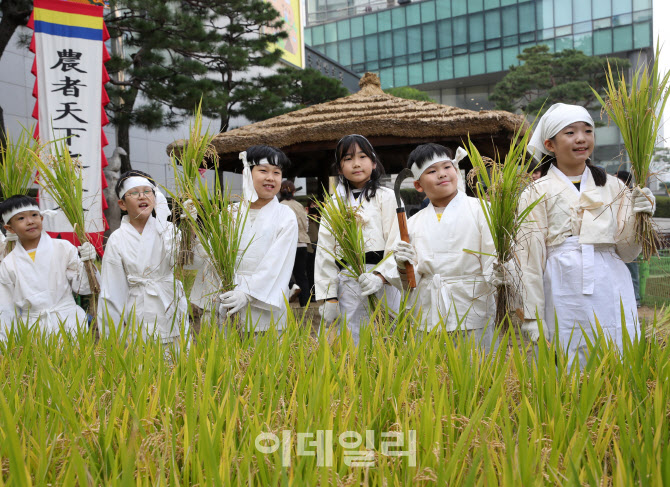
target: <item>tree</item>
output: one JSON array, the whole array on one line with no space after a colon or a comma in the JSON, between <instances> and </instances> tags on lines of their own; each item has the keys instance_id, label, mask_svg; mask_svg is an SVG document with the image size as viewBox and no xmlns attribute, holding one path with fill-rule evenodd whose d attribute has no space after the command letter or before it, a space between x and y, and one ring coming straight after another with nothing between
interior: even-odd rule
<instances>
[{"instance_id":1,"label":"tree","mask_svg":"<svg viewBox=\"0 0 670 487\"><path fill-rule=\"evenodd\" d=\"M4 51L17 28L26 25L32 11L33 4L32 0L0 0L0 12L1 16L0 23L0 57L2 57ZM6 132L2 107L0 105L0 145L6 145Z\"/></svg>"},{"instance_id":2,"label":"tree","mask_svg":"<svg viewBox=\"0 0 670 487\"><path fill-rule=\"evenodd\" d=\"M176 126L202 100L203 114L208 117L217 116L222 118L222 129L226 129L235 104L236 88L252 82L241 73L251 66L272 65L281 54L267 51L270 42L274 42L286 35L282 31L266 34L260 31L265 28L281 28L282 22L277 20L278 12L269 4L261 0L232 0L225 2L214 0L119 0L111 5L111 13L105 18L111 37L122 37L125 54L121 56L117 52L107 64L108 72L117 74L110 82L108 89L111 101L107 108L110 120L117 127L117 144L130 154L129 133L131 125L151 129ZM125 155L121 171L131 168ZM213 71L221 75L224 82L213 77Z\"/></svg>"},{"instance_id":3,"label":"tree","mask_svg":"<svg viewBox=\"0 0 670 487\"><path fill-rule=\"evenodd\" d=\"M407 87L399 87L389 88L383 91L386 93L400 98L411 100L424 101L434 101L426 92L419 90L415 88L406 86Z\"/></svg>"},{"instance_id":4,"label":"tree","mask_svg":"<svg viewBox=\"0 0 670 487\"><path fill-rule=\"evenodd\" d=\"M591 87L602 93L606 84L606 69L608 60L615 71L630 68L630 61L620 58L603 58L595 56L588 56L579 50L569 49L552 53L545 44L525 49L517 58L524 63L519 66L510 66L509 71L495 87L490 100L496 103L496 108L513 112L519 110L533 115L557 102L581 105L587 108L596 109L600 106L594 96Z\"/></svg>"},{"instance_id":5,"label":"tree","mask_svg":"<svg viewBox=\"0 0 670 487\"><path fill-rule=\"evenodd\" d=\"M336 99L348 95L348 91L338 80L325 76L313 68L308 68L304 70L288 67L281 67L276 74L261 79L245 93L245 100L241 105L241 114L253 122L265 120L279 115Z\"/></svg>"}]
</instances>

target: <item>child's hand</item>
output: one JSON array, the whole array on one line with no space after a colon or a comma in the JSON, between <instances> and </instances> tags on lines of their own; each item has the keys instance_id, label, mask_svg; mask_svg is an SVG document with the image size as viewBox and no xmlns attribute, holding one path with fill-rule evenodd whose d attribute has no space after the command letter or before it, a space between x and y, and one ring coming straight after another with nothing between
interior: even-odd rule
<instances>
[{"instance_id":1,"label":"child's hand","mask_svg":"<svg viewBox=\"0 0 670 487\"><path fill-rule=\"evenodd\" d=\"M80 255L80 259L83 261L94 260L96 256L96 251L94 246L89 242L84 242L78 249Z\"/></svg>"},{"instance_id":2,"label":"child's hand","mask_svg":"<svg viewBox=\"0 0 670 487\"><path fill-rule=\"evenodd\" d=\"M182 213L180 216L182 219L187 217L187 213L193 220L197 219L197 209L194 203L191 199L187 199L183 204L183 209L184 209L186 213Z\"/></svg>"},{"instance_id":3,"label":"child's hand","mask_svg":"<svg viewBox=\"0 0 670 487\"><path fill-rule=\"evenodd\" d=\"M396 243L392 249L395 261L398 268L404 269L407 263L414 265L416 265L417 260L417 256L413 246L409 243L401 240Z\"/></svg>"},{"instance_id":4,"label":"child's hand","mask_svg":"<svg viewBox=\"0 0 670 487\"><path fill-rule=\"evenodd\" d=\"M633 213L645 213L653 215L655 210L655 205L656 205L654 196L649 188L641 188L637 187L632 190L633 206Z\"/></svg>"},{"instance_id":5,"label":"child's hand","mask_svg":"<svg viewBox=\"0 0 670 487\"><path fill-rule=\"evenodd\" d=\"M7 230L6 241L9 242L17 242L18 240L18 235L15 233L8 231Z\"/></svg>"},{"instance_id":6,"label":"child's hand","mask_svg":"<svg viewBox=\"0 0 670 487\"><path fill-rule=\"evenodd\" d=\"M219 308L219 312L221 315L226 314L230 316L246 307L246 306L250 301L250 297L244 292L237 290L233 290L220 295L221 304Z\"/></svg>"},{"instance_id":7,"label":"child's hand","mask_svg":"<svg viewBox=\"0 0 670 487\"><path fill-rule=\"evenodd\" d=\"M321 316L325 322L330 323L334 321L340 316L339 301L325 301L319 308L319 312Z\"/></svg>"},{"instance_id":8,"label":"child's hand","mask_svg":"<svg viewBox=\"0 0 670 487\"><path fill-rule=\"evenodd\" d=\"M539 329L539 325L537 320L524 320L521 326L521 331L533 342L537 342L540 336Z\"/></svg>"},{"instance_id":9,"label":"child's hand","mask_svg":"<svg viewBox=\"0 0 670 487\"><path fill-rule=\"evenodd\" d=\"M383 279L379 276L372 273L364 273L359 276L358 281L361 288L361 295L366 296L374 294L383 288L384 283Z\"/></svg>"}]
</instances>

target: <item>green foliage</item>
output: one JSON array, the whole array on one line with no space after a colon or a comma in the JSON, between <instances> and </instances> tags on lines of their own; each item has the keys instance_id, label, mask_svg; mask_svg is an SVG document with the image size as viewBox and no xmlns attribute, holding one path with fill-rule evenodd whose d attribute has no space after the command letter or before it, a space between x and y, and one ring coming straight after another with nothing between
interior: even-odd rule
<instances>
[{"instance_id":1,"label":"green foliage","mask_svg":"<svg viewBox=\"0 0 670 487\"><path fill-rule=\"evenodd\" d=\"M277 73L258 80L254 85L246 88L244 99L241 103L241 113L252 122L260 121L310 106L330 101L348 95L348 91L338 80L325 76L313 68L308 68L304 70L288 67L281 67Z\"/></svg>"},{"instance_id":2,"label":"green foliage","mask_svg":"<svg viewBox=\"0 0 670 487\"><path fill-rule=\"evenodd\" d=\"M547 109L554 103L561 103L581 105L587 108L600 108L590 87L595 88L598 93L604 93L606 82L605 70L608 62L622 70L630 67L629 60L611 57L606 59L595 56L589 56L578 50L570 49L552 53L546 45L538 45L526 49L516 57L523 63L519 66L510 66L507 74L495 87L490 100L496 103L496 108L513 112L520 110L527 114L535 114Z\"/></svg>"},{"instance_id":3,"label":"green foliage","mask_svg":"<svg viewBox=\"0 0 670 487\"><path fill-rule=\"evenodd\" d=\"M582 373L569 365L563 352L541 340L534 355L532 346L517 343L514 334L503 335L499 353L484 356L458 335L439 330L419 341L403 315L393 328L388 322L375 333L364 327L358 348L347 338L331 346L325 333L313 337L311 323L290 314L288 326L280 340L274 332L241 337L229 324L223 331L206 318L197 339L174 347L142 339L141 332L93 340L86 329L77 334L46 337L24 328L0 344L0 456L4 459L0 479L6 486L87 484L92 485L407 485L667 485L670 480L670 387L670 350L655 333L627 344L622 355L602 336L589 345L592 357ZM374 467L349 467L338 435L352 430L364 437L358 451L366 453L365 430L373 431ZM298 433L312 434L302 444L312 453L317 430L331 430L334 438L324 446L332 453L332 467L317 466L318 457L299 454ZM409 430L415 430L416 467L408 458L383 454L381 434L396 430L405 443L394 451L409 451ZM274 453L262 454L255 446L260 433L276 433L280 446ZM282 466L282 431L288 431L290 462Z\"/></svg>"},{"instance_id":4,"label":"green foliage","mask_svg":"<svg viewBox=\"0 0 670 487\"><path fill-rule=\"evenodd\" d=\"M670 218L670 196L656 196L656 210L654 216L656 218Z\"/></svg>"},{"instance_id":5,"label":"green foliage","mask_svg":"<svg viewBox=\"0 0 670 487\"><path fill-rule=\"evenodd\" d=\"M40 150L40 146L37 140L33 138L30 131L24 128L16 141L9 136L3 144L0 139L0 194L3 199L16 195L26 195L35 178L35 156Z\"/></svg>"},{"instance_id":6,"label":"green foliage","mask_svg":"<svg viewBox=\"0 0 670 487\"><path fill-rule=\"evenodd\" d=\"M401 98L410 100L423 101L434 102L434 100L425 92L418 89L411 87L407 86L405 87L399 87L389 88L383 91L393 96Z\"/></svg>"}]
</instances>

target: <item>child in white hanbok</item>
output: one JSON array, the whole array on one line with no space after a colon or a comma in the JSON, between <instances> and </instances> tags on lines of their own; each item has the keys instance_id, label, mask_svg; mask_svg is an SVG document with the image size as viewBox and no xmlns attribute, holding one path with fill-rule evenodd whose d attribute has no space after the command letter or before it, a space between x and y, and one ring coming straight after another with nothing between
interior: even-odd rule
<instances>
[{"instance_id":1,"label":"child in white hanbok","mask_svg":"<svg viewBox=\"0 0 670 487\"><path fill-rule=\"evenodd\" d=\"M166 220L169 214L164 196L156 187L154 180L147 174L140 171L128 171L122 175L117 183L116 191L120 208L127 213L122 219L119 229L113 232L108 241L102 263L102 281L98 309L98 324L101 336L107 336L114 326L119 334L124 326L134 326L132 333L139 332L146 338L154 338L164 343L177 342L181 333L188 337L189 325L186 300L182 284L174 275L175 258L181 236L173 224Z\"/></svg>"},{"instance_id":2,"label":"child in white hanbok","mask_svg":"<svg viewBox=\"0 0 670 487\"><path fill-rule=\"evenodd\" d=\"M594 123L587 110L580 106L557 104L551 107L539 121L529 146L537 159L545 158L541 177L522 194L521 210L542 197L528 217L518 252L524 287L524 321L522 328L533 341L538 340L540 324L547 339L557 339L571 360L578 359L582 368L587 361L587 338L594 340L597 320L607 338L612 339L621 351L623 336L622 305L626 328L632 340L639 332L637 310L632 281L625 263L634 260L642 248L635 240L635 216L637 212L654 213L655 199L648 189L630 191L622 181L590 163L590 157L594 149Z\"/></svg>"},{"instance_id":3,"label":"child in white hanbok","mask_svg":"<svg viewBox=\"0 0 670 487\"><path fill-rule=\"evenodd\" d=\"M468 154L460 147L454 157L452 150L437 144L422 144L409 155L408 166L413 174L415 188L428 197L431 203L408 220L409 243L400 240L398 232L394 232L394 259L387 259L378 270L389 281L399 288L407 283L405 267L409 261L414 267L417 287L410 291L407 306L419 321L420 330L426 333L443 326L447 331L473 337L476 343L488 351L493 342L495 309L495 286L502 283L503 273L495 270L495 247L479 199L466 196L458 167L459 161Z\"/></svg>"},{"instance_id":4,"label":"child in white hanbok","mask_svg":"<svg viewBox=\"0 0 670 487\"><path fill-rule=\"evenodd\" d=\"M47 333L57 333L61 328L68 332L74 332L80 327L88 327L87 314L74 302L73 293L87 295L91 293L83 261L95 259L95 248L88 242L77 248L67 241L54 239L41 230L43 219L35 199L18 194L9 198L0 205L0 210L8 235L16 235L16 246L0 264L0 339L4 340L10 328L20 321L29 326L35 325Z\"/></svg>"},{"instance_id":5,"label":"child in white hanbok","mask_svg":"<svg viewBox=\"0 0 670 487\"><path fill-rule=\"evenodd\" d=\"M363 221L362 228L365 243L366 265L370 271L390 250L392 232L397 229L396 199L393 190L380 186L380 179L384 172L382 164L369 141L361 135L344 136L337 144L335 167L339 175L339 183L336 189L337 194L352 206L358 207ZM399 310L400 292L386 283L379 273L364 272L357 281L341 273L334 256L336 249L336 240L323 223L319 230L318 244L315 260L315 300L326 300L319 310L325 322L331 322L342 315L355 343L359 342L360 328L368 323L367 296L374 294L381 300L385 299L389 309L393 314Z\"/></svg>"},{"instance_id":6,"label":"child in white hanbok","mask_svg":"<svg viewBox=\"0 0 670 487\"><path fill-rule=\"evenodd\" d=\"M280 334L285 327L287 319L286 304L288 299L289 283L294 264L295 250L298 240L298 225L295 214L290 208L279 203L277 196L280 190L283 172L291 163L282 151L274 147L263 145L256 145L239 154L243 164L243 200L237 207L237 211L246 212L246 220L241 239L238 267L235 274L235 289L219 295L219 315L232 315L239 312L248 332L265 332L273 323Z\"/></svg>"}]
</instances>

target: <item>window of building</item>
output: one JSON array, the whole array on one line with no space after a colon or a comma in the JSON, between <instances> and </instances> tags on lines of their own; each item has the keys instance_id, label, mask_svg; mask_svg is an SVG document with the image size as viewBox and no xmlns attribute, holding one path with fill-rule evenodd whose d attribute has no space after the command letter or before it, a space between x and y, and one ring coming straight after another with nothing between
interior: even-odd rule
<instances>
[{"instance_id":1,"label":"window of building","mask_svg":"<svg viewBox=\"0 0 670 487\"><path fill-rule=\"evenodd\" d=\"M438 70L440 79L451 79L454 77L453 64L453 58L449 58L447 59L440 59L438 63Z\"/></svg>"},{"instance_id":2,"label":"window of building","mask_svg":"<svg viewBox=\"0 0 670 487\"><path fill-rule=\"evenodd\" d=\"M438 81L438 64L436 60L432 61L422 63L423 73L423 82L428 83Z\"/></svg>"},{"instance_id":3,"label":"window of building","mask_svg":"<svg viewBox=\"0 0 670 487\"><path fill-rule=\"evenodd\" d=\"M421 4L411 4L403 9L407 10L406 11L406 17L407 25L410 26L417 25L421 24Z\"/></svg>"},{"instance_id":4,"label":"window of building","mask_svg":"<svg viewBox=\"0 0 670 487\"><path fill-rule=\"evenodd\" d=\"M424 52L429 51L433 51L437 49L436 24L431 22L432 23L423 24L421 28L422 32L422 48Z\"/></svg>"},{"instance_id":5,"label":"window of building","mask_svg":"<svg viewBox=\"0 0 670 487\"><path fill-rule=\"evenodd\" d=\"M420 3L421 9L421 22L424 24L435 21L436 18L435 13L435 1L425 1Z\"/></svg>"},{"instance_id":6,"label":"window of building","mask_svg":"<svg viewBox=\"0 0 670 487\"><path fill-rule=\"evenodd\" d=\"M378 31L383 32L391 30L391 10L385 10L377 13L378 23Z\"/></svg>"},{"instance_id":7,"label":"window of building","mask_svg":"<svg viewBox=\"0 0 670 487\"><path fill-rule=\"evenodd\" d=\"M468 8L468 13L482 12L483 8L483 0L467 0Z\"/></svg>"},{"instance_id":8,"label":"window of building","mask_svg":"<svg viewBox=\"0 0 670 487\"><path fill-rule=\"evenodd\" d=\"M351 37L356 37L363 36L364 34L363 21L362 17L354 17L350 19L351 23Z\"/></svg>"},{"instance_id":9,"label":"window of building","mask_svg":"<svg viewBox=\"0 0 670 487\"><path fill-rule=\"evenodd\" d=\"M343 40L338 43L338 55L337 59L339 63L345 66L349 66L351 63L351 41L347 40Z\"/></svg>"},{"instance_id":10,"label":"window of building","mask_svg":"<svg viewBox=\"0 0 670 487\"><path fill-rule=\"evenodd\" d=\"M394 56L402 56L407 54L407 44L406 29L402 29L398 30L393 30L393 50Z\"/></svg>"},{"instance_id":11,"label":"window of building","mask_svg":"<svg viewBox=\"0 0 670 487\"><path fill-rule=\"evenodd\" d=\"M562 2L554 2L554 27L569 25L572 23L572 2L560 1Z\"/></svg>"},{"instance_id":12,"label":"window of building","mask_svg":"<svg viewBox=\"0 0 670 487\"><path fill-rule=\"evenodd\" d=\"M324 25L325 35L325 41L326 43L337 42L338 38L337 33L337 24L335 23L329 23Z\"/></svg>"},{"instance_id":13,"label":"window of building","mask_svg":"<svg viewBox=\"0 0 670 487\"><path fill-rule=\"evenodd\" d=\"M577 23L580 22L584 22L592 19L592 0L572 0L573 22Z\"/></svg>"},{"instance_id":14,"label":"window of building","mask_svg":"<svg viewBox=\"0 0 670 487\"><path fill-rule=\"evenodd\" d=\"M485 15L485 35L486 39L490 39L497 38L501 37L501 23L500 10L495 10L491 11L487 11Z\"/></svg>"},{"instance_id":15,"label":"window of building","mask_svg":"<svg viewBox=\"0 0 670 487\"><path fill-rule=\"evenodd\" d=\"M602 29L594 32L593 37L594 45L593 54L598 55L605 54L613 52L612 49L612 33L611 29Z\"/></svg>"},{"instance_id":16,"label":"window of building","mask_svg":"<svg viewBox=\"0 0 670 487\"><path fill-rule=\"evenodd\" d=\"M469 55L460 55L458 56L454 56L453 60L454 62L454 78L466 77L469 76Z\"/></svg>"},{"instance_id":17,"label":"window of building","mask_svg":"<svg viewBox=\"0 0 670 487\"><path fill-rule=\"evenodd\" d=\"M400 28L405 27L405 8L391 8L392 18L392 26L394 30Z\"/></svg>"},{"instance_id":18,"label":"window of building","mask_svg":"<svg viewBox=\"0 0 670 487\"><path fill-rule=\"evenodd\" d=\"M616 27L613 30L613 46L614 52L618 52L625 51L633 49L633 29L632 25L628 25L624 26Z\"/></svg>"},{"instance_id":19,"label":"window of building","mask_svg":"<svg viewBox=\"0 0 670 487\"><path fill-rule=\"evenodd\" d=\"M442 20L437 23L437 34L440 48L452 46L451 20Z\"/></svg>"},{"instance_id":20,"label":"window of building","mask_svg":"<svg viewBox=\"0 0 670 487\"><path fill-rule=\"evenodd\" d=\"M378 31L377 26L377 15L366 15L363 17L364 21L364 26L365 34L368 35L376 33Z\"/></svg>"},{"instance_id":21,"label":"window of building","mask_svg":"<svg viewBox=\"0 0 670 487\"><path fill-rule=\"evenodd\" d=\"M525 33L535 31L536 27L535 22L535 5L531 3L528 3L519 5L519 33Z\"/></svg>"},{"instance_id":22,"label":"window of building","mask_svg":"<svg viewBox=\"0 0 670 487\"><path fill-rule=\"evenodd\" d=\"M435 4L436 6L436 19L444 19L451 18L452 14L451 9L451 0L436 0Z\"/></svg>"},{"instance_id":23,"label":"window of building","mask_svg":"<svg viewBox=\"0 0 670 487\"><path fill-rule=\"evenodd\" d=\"M394 68L394 86L399 87L408 86L408 79L407 66L398 66Z\"/></svg>"},{"instance_id":24,"label":"window of building","mask_svg":"<svg viewBox=\"0 0 670 487\"><path fill-rule=\"evenodd\" d=\"M502 30L503 36L516 35L518 32L518 11L516 6L515 6L502 9Z\"/></svg>"},{"instance_id":25,"label":"window of building","mask_svg":"<svg viewBox=\"0 0 670 487\"><path fill-rule=\"evenodd\" d=\"M487 50L485 54L486 56L486 71L490 73L504 70L503 69L502 62L502 51L499 49L493 49L491 50Z\"/></svg>"},{"instance_id":26,"label":"window of building","mask_svg":"<svg viewBox=\"0 0 670 487\"><path fill-rule=\"evenodd\" d=\"M646 22L642 23L638 23L634 24L633 28L634 36L634 48L639 49L644 47L648 47L652 45L652 26L651 22Z\"/></svg>"},{"instance_id":27,"label":"window of building","mask_svg":"<svg viewBox=\"0 0 670 487\"><path fill-rule=\"evenodd\" d=\"M409 75L409 85L415 85L423 83L423 74L422 63L413 64L409 65L408 69Z\"/></svg>"},{"instance_id":28,"label":"window of building","mask_svg":"<svg viewBox=\"0 0 670 487\"><path fill-rule=\"evenodd\" d=\"M469 15L469 41L471 44L484 40L484 18L482 14Z\"/></svg>"},{"instance_id":29,"label":"window of building","mask_svg":"<svg viewBox=\"0 0 670 487\"><path fill-rule=\"evenodd\" d=\"M348 39L351 37L350 30L350 26L349 19L346 19L341 21L337 22L337 34L339 39Z\"/></svg>"},{"instance_id":30,"label":"window of building","mask_svg":"<svg viewBox=\"0 0 670 487\"><path fill-rule=\"evenodd\" d=\"M631 13L633 9L632 6L632 0L612 0L612 15L619 15L627 13Z\"/></svg>"}]
</instances>

